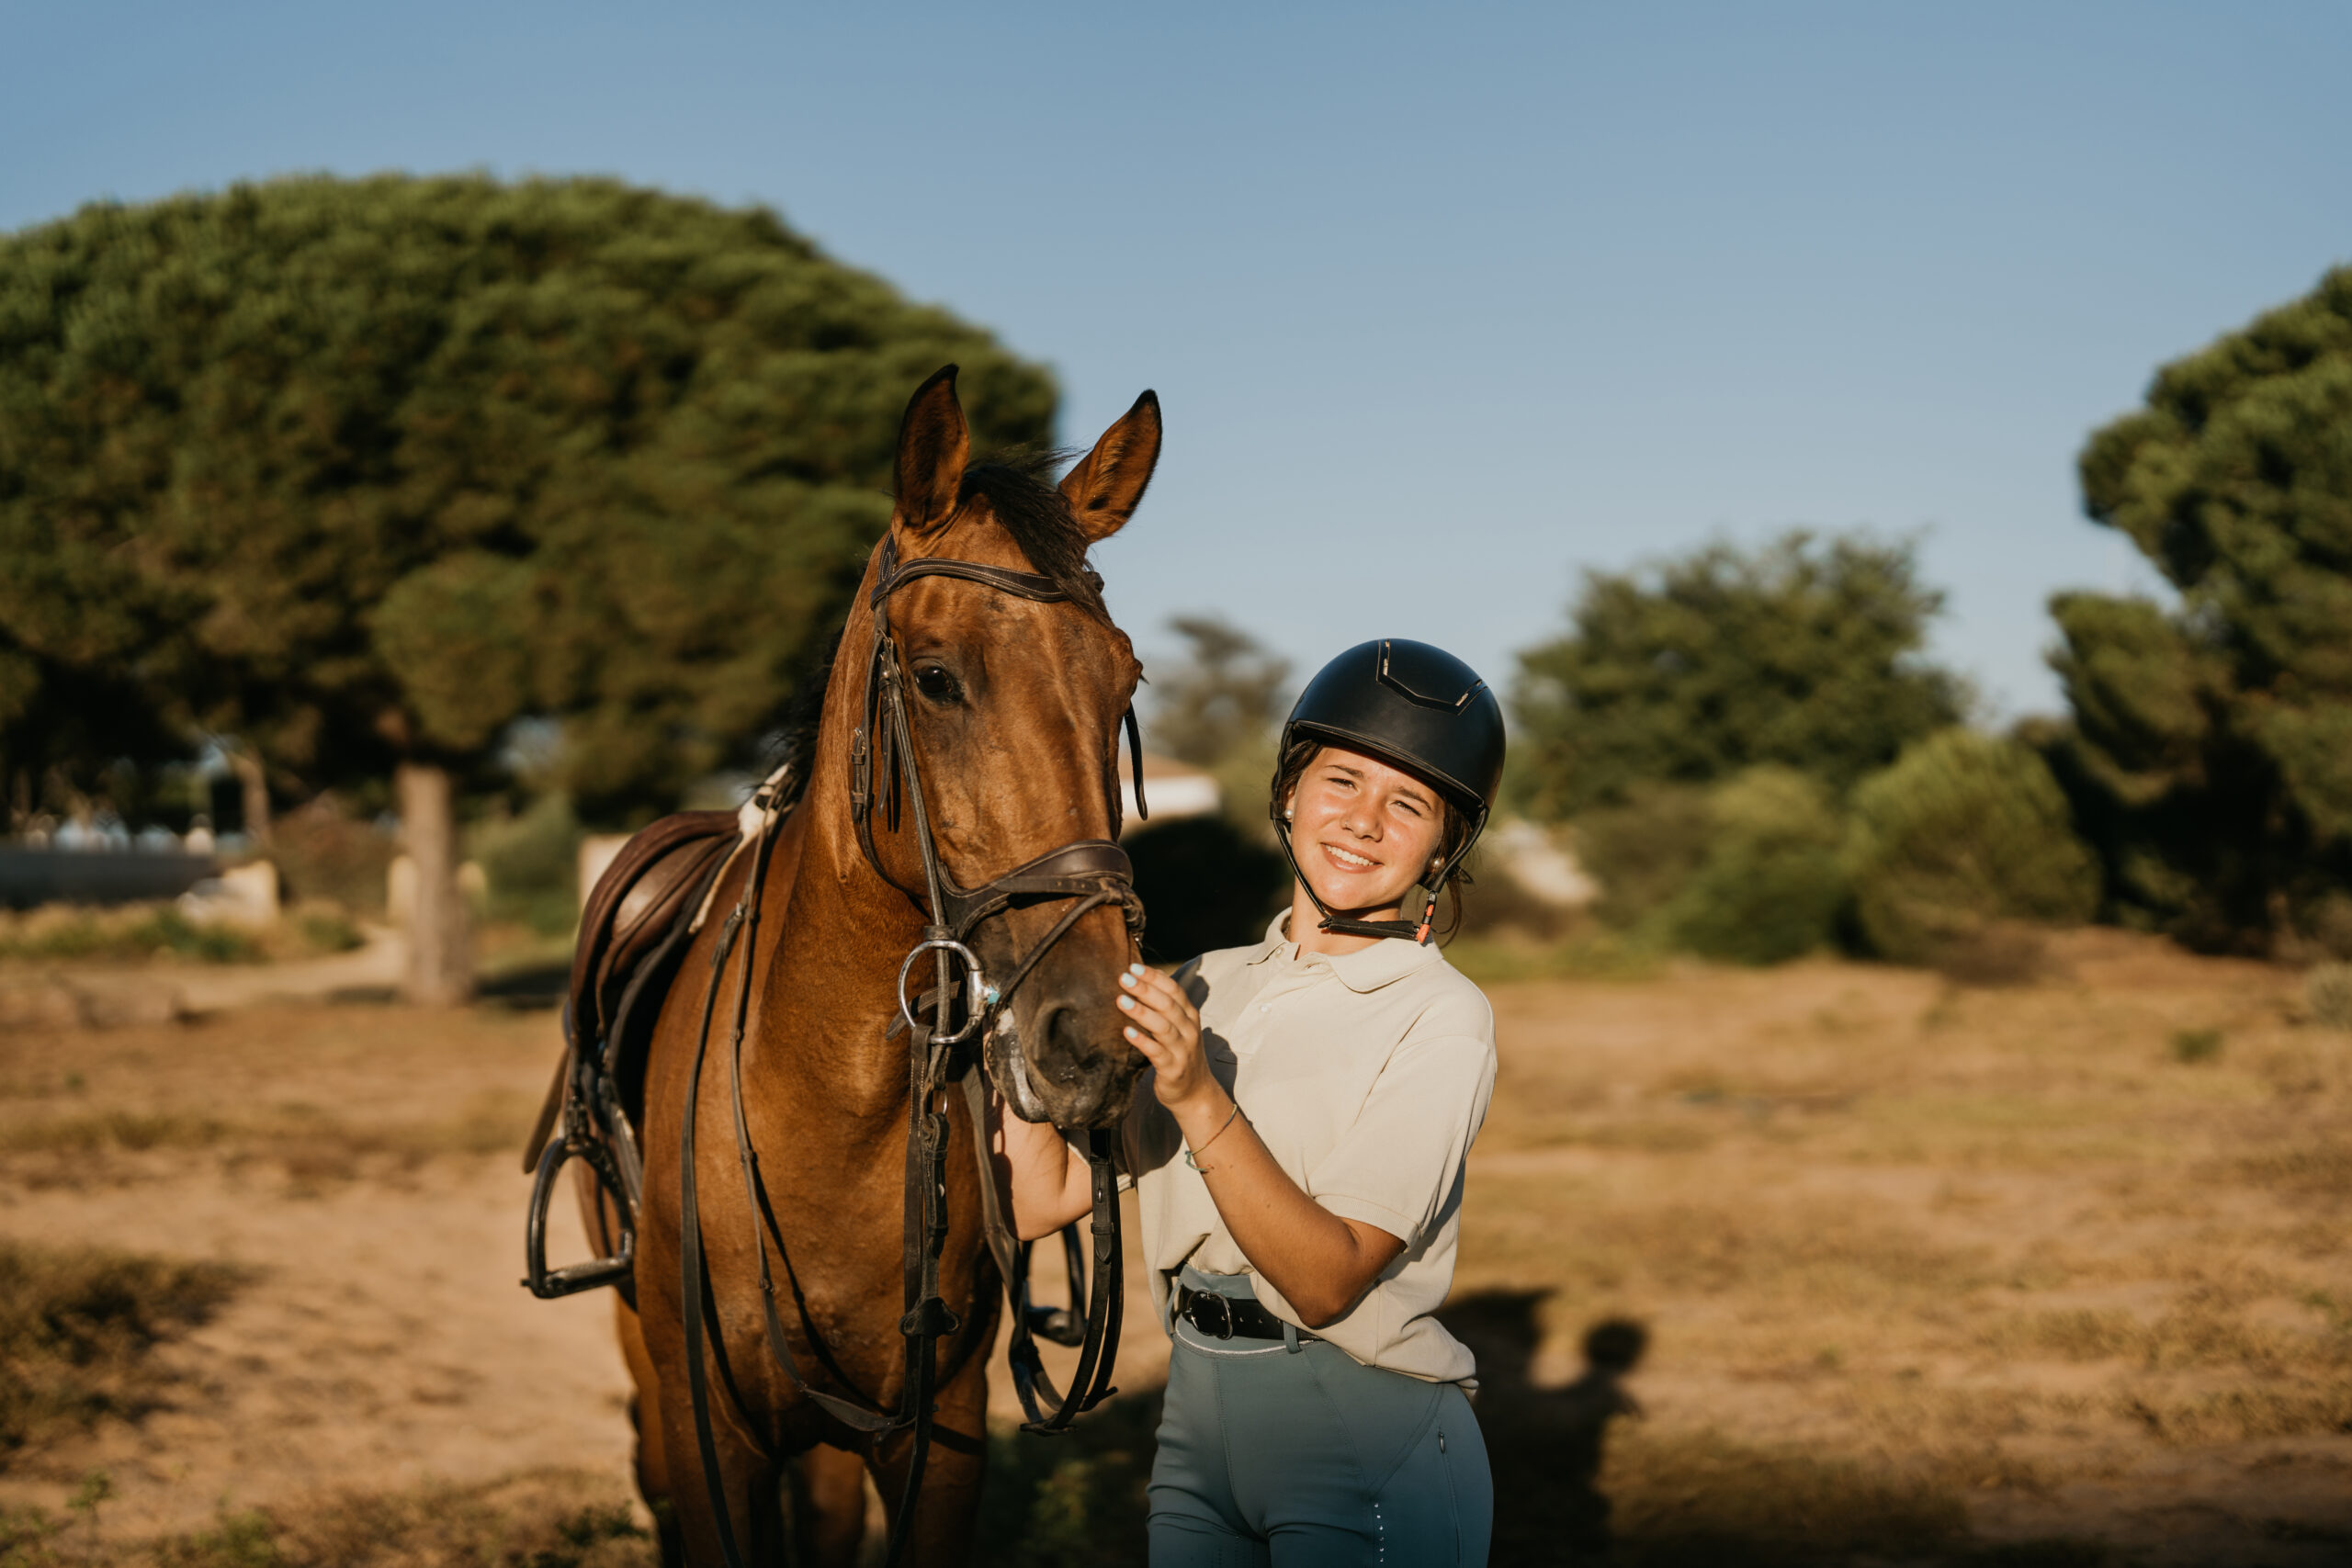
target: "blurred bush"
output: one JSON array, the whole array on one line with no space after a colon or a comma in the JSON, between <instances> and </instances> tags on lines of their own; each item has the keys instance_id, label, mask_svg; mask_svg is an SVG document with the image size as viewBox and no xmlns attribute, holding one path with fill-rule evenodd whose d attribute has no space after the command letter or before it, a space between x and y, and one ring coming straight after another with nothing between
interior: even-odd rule
<instances>
[{"instance_id":1,"label":"blurred bush","mask_svg":"<svg viewBox=\"0 0 2352 1568\"><path fill-rule=\"evenodd\" d=\"M1142 945L1146 957L1155 963L1177 964L1209 950L1260 942L1268 920L1286 899L1291 877L1280 853L1220 817L1193 817L1143 829L1125 840L1148 918Z\"/></svg>"},{"instance_id":2,"label":"blurred bush","mask_svg":"<svg viewBox=\"0 0 2352 1568\"><path fill-rule=\"evenodd\" d=\"M1708 957L1753 964L1776 964L1832 944L1847 889L1840 856L1843 830L1826 788L1817 779L1790 768L1766 764L1742 773L1709 793L1702 854L1658 914L1670 944Z\"/></svg>"},{"instance_id":3,"label":"blurred bush","mask_svg":"<svg viewBox=\"0 0 2352 1568\"><path fill-rule=\"evenodd\" d=\"M488 919L522 924L541 934L554 936L570 932L576 925L579 905L578 871L579 848L584 830L567 795L557 790L541 795L519 815L498 815L477 821L467 831L468 856L481 866L488 882Z\"/></svg>"},{"instance_id":4,"label":"blurred bush","mask_svg":"<svg viewBox=\"0 0 2352 1568\"><path fill-rule=\"evenodd\" d=\"M207 963L254 963L266 955L257 934L235 925L195 922L173 904L136 904L105 909L54 904L20 914L0 914L0 960L129 962L157 958L177 958Z\"/></svg>"},{"instance_id":5,"label":"blurred bush","mask_svg":"<svg viewBox=\"0 0 2352 1568\"><path fill-rule=\"evenodd\" d=\"M1861 932L1874 952L1900 963L1929 963L2003 919L2060 925L2086 920L2096 908L2099 889L2098 867L2073 830L2066 803L2042 760L2022 745L1953 727L1907 749L1894 765L1864 781L1855 791L1845 857Z\"/></svg>"},{"instance_id":6,"label":"blurred bush","mask_svg":"<svg viewBox=\"0 0 2352 1568\"><path fill-rule=\"evenodd\" d=\"M1687 786L1659 784L1637 795L1623 805L1585 812L1574 820L1574 840L1579 861L1601 888L1593 911L1610 927L1623 933L1655 930L1661 912L1704 860L1712 820L1705 791Z\"/></svg>"},{"instance_id":7,"label":"blurred bush","mask_svg":"<svg viewBox=\"0 0 2352 1568\"><path fill-rule=\"evenodd\" d=\"M1628 574L1588 573L1562 638L1521 652L1511 695L1517 760L1510 773L1513 805L1540 818L1557 818L1637 802L1660 784L1711 786L1750 767L1772 762L1819 775L1838 792L1896 758L1902 747L1959 719L1966 705L1965 683L1924 660L1927 628L1942 597L1918 581L1915 545L1857 535L1817 536L1800 529L1752 549L1719 542Z\"/></svg>"},{"instance_id":8,"label":"blurred bush","mask_svg":"<svg viewBox=\"0 0 2352 1568\"><path fill-rule=\"evenodd\" d=\"M381 918L385 907L388 867L400 851L395 834L355 812L339 794L328 792L276 818L266 855L277 865L284 899L330 902L367 918Z\"/></svg>"}]
</instances>

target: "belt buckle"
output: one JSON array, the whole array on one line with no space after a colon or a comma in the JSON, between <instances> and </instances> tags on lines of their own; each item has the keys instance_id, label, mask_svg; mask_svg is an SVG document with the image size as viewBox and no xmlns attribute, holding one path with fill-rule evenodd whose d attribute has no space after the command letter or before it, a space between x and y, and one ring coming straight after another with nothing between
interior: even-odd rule
<instances>
[{"instance_id":1,"label":"belt buckle","mask_svg":"<svg viewBox=\"0 0 2352 1568\"><path fill-rule=\"evenodd\" d=\"M1229 1300L1216 1292L1196 1292L1194 1302L1214 1301L1219 1304L1223 1321L1219 1326L1212 1331L1206 1325L1196 1322L1195 1325L1206 1332L1213 1332L1220 1341L1229 1341L1235 1334L1233 1309Z\"/></svg>"}]
</instances>

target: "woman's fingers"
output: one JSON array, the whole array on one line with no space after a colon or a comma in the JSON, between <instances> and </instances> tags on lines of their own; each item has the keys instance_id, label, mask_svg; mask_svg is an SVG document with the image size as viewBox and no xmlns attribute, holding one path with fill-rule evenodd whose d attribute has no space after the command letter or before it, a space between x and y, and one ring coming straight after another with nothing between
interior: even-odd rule
<instances>
[{"instance_id":1,"label":"woman's fingers","mask_svg":"<svg viewBox=\"0 0 2352 1568\"><path fill-rule=\"evenodd\" d=\"M1130 967L1125 973L1132 993L1149 1000L1171 1014L1192 1014L1193 1010L1189 998L1172 977L1155 969L1139 965Z\"/></svg>"},{"instance_id":2,"label":"woman's fingers","mask_svg":"<svg viewBox=\"0 0 2352 1568\"><path fill-rule=\"evenodd\" d=\"M1157 971L1130 969L1120 976L1125 993L1120 999L1121 1008L1132 1017L1148 1021L1154 1032L1173 1042L1197 1033L1198 1015L1181 988Z\"/></svg>"}]
</instances>

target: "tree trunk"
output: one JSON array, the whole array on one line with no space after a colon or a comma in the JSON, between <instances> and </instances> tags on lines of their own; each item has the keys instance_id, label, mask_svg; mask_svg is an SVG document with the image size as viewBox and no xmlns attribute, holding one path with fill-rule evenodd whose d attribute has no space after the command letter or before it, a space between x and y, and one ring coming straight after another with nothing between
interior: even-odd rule
<instances>
[{"instance_id":1,"label":"tree trunk","mask_svg":"<svg viewBox=\"0 0 2352 1568\"><path fill-rule=\"evenodd\" d=\"M445 768L405 762L396 770L396 788L405 847L415 871L415 895L408 931L410 950L406 991L410 1000L428 1007L458 1005L473 993L469 911L458 882L458 859L452 777Z\"/></svg>"},{"instance_id":2,"label":"tree trunk","mask_svg":"<svg viewBox=\"0 0 2352 1568\"><path fill-rule=\"evenodd\" d=\"M248 840L257 846L266 846L270 840L272 829L271 807L265 771L258 756L242 746L229 754L229 762L241 783L243 829Z\"/></svg>"}]
</instances>

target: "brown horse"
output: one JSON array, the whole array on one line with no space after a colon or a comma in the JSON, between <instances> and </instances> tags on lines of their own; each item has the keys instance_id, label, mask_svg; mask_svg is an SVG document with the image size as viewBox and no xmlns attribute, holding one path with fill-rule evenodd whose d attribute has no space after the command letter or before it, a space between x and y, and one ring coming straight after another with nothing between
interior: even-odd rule
<instances>
[{"instance_id":1,"label":"brown horse","mask_svg":"<svg viewBox=\"0 0 2352 1568\"><path fill-rule=\"evenodd\" d=\"M897 453L897 509L854 603L831 671L797 806L775 831L752 933L713 977L725 928L716 912L695 937L650 1036L640 1131L645 1167L632 1309L618 1307L619 1335L636 1388L639 1486L663 1524L665 1558L717 1565L723 1554L688 1393L688 1325L681 1297L682 1122L695 1104L693 1174L709 1282L701 1319L709 1413L729 1529L747 1562L779 1562L786 1546L780 1493L789 1487L797 1561L852 1563L862 1534L864 1474L895 1500L911 1459L909 1432L862 1433L797 1391L767 1349L752 1201L738 1161L726 1041L734 987L748 963L749 1014L741 1059L742 1118L771 1220L778 1309L796 1363L821 1392L883 1412L898 1407L907 1368L900 1320L910 1079L906 1041L888 1039L901 962L925 935L924 867L908 802L871 813L872 859L861 846L852 799L853 744L864 722L877 573L888 559L949 558L1050 579L1062 592L1043 602L943 574L908 581L886 600L910 737L942 870L971 888L1074 840L1116 838L1116 742L1140 672L1126 637L1110 622L1083 555L1125 523L1148 485L1161 445L1158 400L1147 391L1056 489L1020 465L972 464L951 366L919 389L906 411ZM1123 1041L1115 977L1134 942L1116 903L1088 909L1043 955L989 1030L987 1071L1007 1102L1068 1128L1109 1127L1123 1118L1142 1059ZM908 1538L908 1559L925 1565L964 1561L978 1499L999 1272L984 1244L978 1170L967 1141L987 1136L953 1096L940 1292L961 1325L936 1345L936 1435ZM1007 976L1073 906L1020 904L982 922L969 941L990 976ZM707 906L720 914L738 903L757 861L737 854ZM724 984L712 1047L701 1050L707 987ZM590 1234L612 1235L608 1200L591 1197Z\"/></svg>"}]
</instances>

